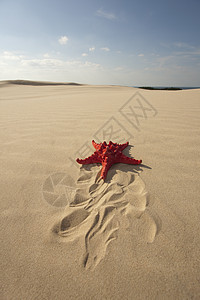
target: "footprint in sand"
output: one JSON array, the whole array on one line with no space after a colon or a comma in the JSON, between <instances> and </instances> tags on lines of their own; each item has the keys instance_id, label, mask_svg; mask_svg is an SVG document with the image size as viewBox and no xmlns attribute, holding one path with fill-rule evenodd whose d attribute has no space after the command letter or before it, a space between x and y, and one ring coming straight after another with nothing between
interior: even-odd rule
<instances>
[{"instance_id":1,"label":"footprint in sand","mask_svg":"<svg viewBox=\"0 0 200 300\"><path fill-rule=\"evenodd\" d=\"M80 175L77 181L77 187L75 195L69 206L65 217L61 220L58 232L59 236L66 238L66 241L71 241L84 236L85 244L85 252L83 255L83 266L87 269L94 269L104 257L106 253L109 243L117 237L117 232L120 228L120 216L127 216L130 226L135 228L135 232L141 236L146 242L151 243L154 241L155 237L159 230L160 226L160 221L158 217L154 218L154 216L148 212L147 205L147 194L144 183L138 174L128 169L127 165L122 165L116 169L114 166L110 169L106 180L97 180L99 171L99 167L95 165L88 165L80 167Z\"/></svg>"}]
</instances>

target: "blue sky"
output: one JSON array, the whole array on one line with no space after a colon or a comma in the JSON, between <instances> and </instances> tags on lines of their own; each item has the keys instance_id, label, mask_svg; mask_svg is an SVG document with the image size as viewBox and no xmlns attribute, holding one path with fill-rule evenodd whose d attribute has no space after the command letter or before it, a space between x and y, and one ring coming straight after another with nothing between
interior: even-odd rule
<instances>
[{"instance_id":1,"label":"blue sky","mask_svg":"<svg viewBox=\"0 0 200 300\"><path fill-rule=\"evenodd\" d=\"M0 80L13 79L48 80L52 81L75 82L93 84L116 84L134 86L200 86L200 0L109 0L13 0L0 0Z\"/></svg>"}]
</instances>

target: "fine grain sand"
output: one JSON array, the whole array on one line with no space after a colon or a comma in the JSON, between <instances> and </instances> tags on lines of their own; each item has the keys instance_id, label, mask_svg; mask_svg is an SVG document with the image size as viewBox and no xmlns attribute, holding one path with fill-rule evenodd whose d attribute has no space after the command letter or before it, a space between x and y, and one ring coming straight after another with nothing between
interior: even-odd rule
<instances>
[{"instance_id":1,"label":"fine grain sand","mask_svg":"<svg viewBox=\"0 0 200 300\"><path fill-rule=\"evenodd\" d=\"M150 91L118 86L92 86L86 85L20 81L0 81L0 189L1 217L0 221L1 237L1 299L139 299L200 299L200 227L200 191L199 187L200 171L200 90L172 91ZM128 156L143 160L142 165L137 166L121 164L112 165L105 181L98 181L100 165L79 166L76 162L76 157L85 158L94 152L91 142L94 138L97 142L110 141L123 143L129 140L129 145L123 152Z\"/></svg>"}]
</instances>

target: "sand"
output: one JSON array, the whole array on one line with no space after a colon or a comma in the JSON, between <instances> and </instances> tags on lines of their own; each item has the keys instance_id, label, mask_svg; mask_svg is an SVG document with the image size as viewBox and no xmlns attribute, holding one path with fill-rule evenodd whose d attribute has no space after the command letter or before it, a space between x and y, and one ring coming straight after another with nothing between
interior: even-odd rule
<instances>
[{"instance_id":1,"label":"sand","mask_svg":"<svg viewBox=\"0 0 200 300\"><path fill-rule=\"evenodd\" d=\"M172 299L200 299L200 257L199 253L200 239L199 231L200 203L199 198L200 154L200 90L170 91L150 91L118 86L96 86L69 84L63 85L47 83L20 81L0 82L0 189L1 217L0 221L1 235L1 299ZM93 153L93 148L91 142L94 138L98 142L111 140L122 143L128 140L130 145L123 151L127 155L144 161L140 166L117 164L111 167L105 182L97 180L101 167L97 165L80 166L75 162L76 157L83 158Z\"/></svg>"}]
</instances>

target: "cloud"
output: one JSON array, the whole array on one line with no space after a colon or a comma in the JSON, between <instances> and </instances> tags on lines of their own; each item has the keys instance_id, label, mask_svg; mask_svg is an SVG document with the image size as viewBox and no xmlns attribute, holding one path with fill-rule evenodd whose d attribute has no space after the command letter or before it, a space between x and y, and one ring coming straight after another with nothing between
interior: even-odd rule
<instances>
[{"instance_id":1,"label":"cloud","mask_svg":"<svg viewBox=\"0 0 200 300\"><path fill-rule=\"evenodd\" d=\"M88 54L86 53L82 53L83 58L84 57L88 56Z\"/></svg>"},{"instance_id":2,"label":"cloud","mask_svg":"<svg viewBox=\"0 0 200 300\"><path fill-rule=\"evenodd\" d=\"M144 57L144 54L142 53L137 55L140 57Z\"/></svg>"},{"instance_id":3,"label":"cloud","mask_svg":"<svg viewBox=\"0 0 200 300\"><path fill-rule=\"evenodd\" d=\"M69 40L67 36L61 36L58 40L58 41L61 45L65 45L68 41Z\"/></svg>"},{"instance_id":4,"label":"cloud","mask_svg":"<svg viewBox=\"0 0 200 300\"><path fill-rule=\"evenodd\" d=\"M111 50L107 47L102 47L101 50L108 52Z\"/></svg>"},{"instance_id":5,"label":"cloud","mask_svg":"<svg viewBox=\"0 0 200 300\"><path fill-rule=\"evenodd\" d=\"M71 60L67 61L56 59L25 59L27 60L22 60L21 63L24 67L25 66L35 67L48 70L65 70L66 67L68 70L72 67L74 70L74 65L77 69L80 68L85 68L96 69L100 67L100 64L94 63L89 61L83 62L80 60Z\"/></svg>"},{"instance_id":6,"label":"cloud","mask_svg":"<svg viewBox=\"0 0 200 300\"><path fill-rule=\"evenodd\" d=\"M110 13L106 12L101 9L100 9L98 10L97 10L96 14L97 16L105 18L109 20L113 20L117 19L117 18L114 13Z\"/></svg>"},{"instance_id":7,"label":"cloud","mask_svg":"<svg viewBox=\"0 0 200 300\"><path fill-rule=\"evenodd\" d=\"M95 47L90 47L89 50L91 52L95 51Z\"/></svg>"},{"instance_id":8,"label":"cloud","mask_svg":"<svg viewBox=\"0 0 200 300\"><path fill-rule=\"evenodd\" d=\"M200 47L194 46L190 44L183 42L173 42L175 43L165 44L160 44L164 47L167 47L169 55L173 56L174 58L175 64L179 59L179 62L183 65L190 62L197 61L199 60L200 51Z\"/></svg>"},{"instance_id":9,"label":"cloud","mask_svg":"<svg viewBox=\"0 0 200 300\"><path fill-rule=\"evenodd\" d=\"M169 55L169 56L158 57L156 60L158 64L158 69L161 69L165 67L170 65L174 59L174 56L173 55Z\"/></svg>"},{"instance_id":10,"label":"cloud","mask_svg":"<svg viewBox=\"0 0 200 300\"><path fill-rule=\"evenodd\" d=\"M115 70L113 71L120 71L124 70L124 67L117 67L113 69Z\"/></svg>"},{"instance_id":11,"label":"cloud","mask_svg":"<svg viewBox=\"0 0 200 300\"><path fill-rule=\"evenodd\" d=\"M87 67L97 69L101 67L101 65L99 64L88 61L84 62L86 63L81 63L82 68L83 67Z\"/></svg>"},{"instance_id":12,"label":"cloud","mask_svg":"<svg viewBox=\"0 0 200 300\"><path fill-rule=\"evenodd\" d=\"M89 61L84 62L80 60L63 60L55 58L50 58L49 55L45 54L40 58L36 58L32 57L33 58L26 57L22 55L17 55L12 53L12 52L5 51L1 53L0 54L0 64L3 65L12 67L16 69L18 68L18 67L26 69L38 69L38 68L42 70L63 70L67 69L72 68L75 66L78 68L87 68L96 69L100 67L100 64L91 62ZM86 53L82 53L87 55L82 55L84 56L88 55Z\"/></svg>"},{"instance_id":13,"label":"cloud","mask_svg":"<svg viewBox=\"0 0 200 300\"><path fill-rule=\"evenodd\" d=\"M60 67L64 64L63 63L61 60L55 59L49 59L43 58L45 59L23 59L21 62L22 65L25 66L39 67L44 68L55 68Z\"/></svg>"},{"instance_id":14,"label":"cloud","mask_svg":"<svg viewBox=\"0 0 200 300\"><path fill-rule=\"evenodd\" d=\"M173 45L176 47L180 48L189 49L195 49L195 47L190 45L186 43L180 42L175 42Z\"/></svg>"},{"instance_id":15,"label":"cloud","mask_svg":"<svg viewBox=\"0 0 200 300\"><path fill-rule=\"evenodd\" d=\"M42 56L45 58L50 58L50 55L47 53L46 53Z\"/></svg>"},{"instance_id":16,"label":"cloud","mask_svg":"<svg viewBox=\"0 0 200 300\"><path fill-rule=\"evenodd\" d=\"M44 57L44 53L41 55L20 55L21 53L12 52L6 51L0 51L0 80L22 78L20 79L41 80L57 81L74 82L91 83L95 80L99 80L95 78L100 78L103 71L103 68L98 62L87 60L83 57L82 59L61 59L59 56L51 54L49 58Z\"/></svg>"},{"instance_id":17,"label":"cloud","mask_svg":"<svg viewBox=\"0 0 200 300\"><path fill-rule=\"evenodd\" d=\"M17 55L13 53L8 51L4 51L2 57L4 58L2 59L14 61L18 61L23 58L23 55Z\"/></svg>"}]
</instances>

